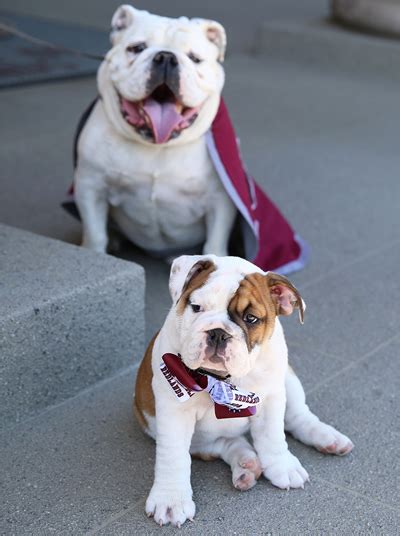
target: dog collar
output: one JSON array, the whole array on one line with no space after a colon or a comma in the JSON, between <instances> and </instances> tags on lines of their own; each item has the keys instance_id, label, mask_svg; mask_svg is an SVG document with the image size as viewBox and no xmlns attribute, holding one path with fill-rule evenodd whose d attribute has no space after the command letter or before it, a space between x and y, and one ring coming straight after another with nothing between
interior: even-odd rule
<instances>
[{"instance_id":1,"label":"dog collar","mask_svg":"<svg viewBox=\"0 0 400 536\"><path fill-rule=\"evenodd\" d=\"M260 403L260 398L253 392L244 391L239 389L227 381L216 377L203 371L189 369L182 361L179 355L167 353L162 356L163 363L160 366L161 371L179 401L183 402L189 399L198 392L207 391L214 403L215 415L217 419L240 417L248 417L256 414L256 404Z\"/></svg>"}]
</instances>

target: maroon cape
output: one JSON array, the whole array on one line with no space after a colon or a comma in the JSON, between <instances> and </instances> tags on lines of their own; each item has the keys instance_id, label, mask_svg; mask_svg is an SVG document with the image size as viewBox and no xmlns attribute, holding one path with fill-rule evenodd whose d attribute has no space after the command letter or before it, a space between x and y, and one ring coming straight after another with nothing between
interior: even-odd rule
<instances>
[{"instance_id":1,"label":"maroon cape","mask_svg":"<svg viewBox=\"0 0 400 536\"><path fill-rule=\"evenodd\" d=\"M241 225L244 241L245 257L264 270L272 270L282 274L286 274L302 269L308 260L309 249L306 243L296 234L278 209L262 190L252 177L247 174L241 160L235 132L225 103L222 99L211 129L207 134L207 142L209 153L221 180L226 190L235 204L241 216Z\"/></svg>"},{"instance_id":2,"label":"maroon cape","mask_svg":"<svg viewBox=\"0 0 400 536\"><path fill-rule=\"evenodd\" d=\"M211 128L206 135L208 150L220 179L239 212L245 257L265 271L270 270L285 274L302 269L307 261L309 252L307 244L295 233L284 217L251 176L247 175L241 160L235 132L225 103L222 98L219 108ZM75 138L74 155L74 163L76 167L77 155L77 142L81 131L94 106L94 101L83 115L79 123ZM69 198L63 203L63 207L69 212L79 216L73 197L73 185L69 191Z\"/></svg>"}]
</instances>

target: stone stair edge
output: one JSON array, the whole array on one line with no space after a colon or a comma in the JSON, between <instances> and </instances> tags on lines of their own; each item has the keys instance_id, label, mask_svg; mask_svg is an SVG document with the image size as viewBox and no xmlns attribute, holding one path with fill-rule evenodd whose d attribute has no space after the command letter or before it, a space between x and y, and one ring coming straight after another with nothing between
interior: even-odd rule
<instances>
[{"instance_id":1,"label":"stone stair edge","mask_svg":"<svg viewBox=\"0 0 400 536\"><path fill-rule=\"evenodd\" d=\"M108 384L126 376L130 375L133 381L132 386L132 398L134 393L133 389L135 376L142 361L138 361L117 370L113 373L83 388L69 397L48 405L41 410L37 412L29 414L20 420L13 422L2 422L2 429L7 431L9 433L38 419L40 419L44 416L69 405L80 398L84 398L92 392L96 392L107 387Z\"/></svg>"},{"instance_id":2,"label":"stone stair edge","mask_svg":"<svg viewBox=\"0 0 400 536\"><path fill-rule=\"evenodd\" d=\"M33 300L35 305L44 307L49 305L58 299L68 297L80 292L84 292L89 287L102 286L107 282L111 282L121 276L134 274L145 279L145 270L141 265L131 261L115 257L111 255L97 253L81 247L56 238L46 236L27 230L11 226L0 222L0 274L8 259L1 260L1 256L3 252L2 230L8 232L17 233L21 236L29 238L31 236L33 240L44 243L49 242L65 252L69 250L79 255L82 254L83 258L93 256L92 258L97 260L99 264L114 264L118 271L111 273L107 273L100 279L96 281L92 280L81 281L66 291L61 292L57 288L57 293L54 295L32 299L32 303L26 304L20 304L11 312L7 311L4 304L0 299L0 318L8 318L20 314L22 315L31 312ZM1 295L1 286L6 284L3 279L3 284L0 280L0 297ZM14 291L18 285L8 290ZM15 308L15 301L13 305Z\"/></svg>"},{"instance_id":3,"label":"stone stair edge","mask_svg":"<svg viewBox=\"0 0 400 536\"><path fill-rule=\"evenodd\" d=\"M252 51L253 57L260 61L281 61L302 64L306 63L310 68L315 67L325 72L334 74L338 70L361 75L380 75L398 81L400 77L400 40L350 30L334 24L329 18L317 20L310 20L302 23L286 21L264 22L260 24L255 36Z\"/></svg>"},{"instance_id":4,"label":"stone stair edge","mask_svg":"<svg viewBox=\"0 0 400 536\"><path fill-rule=\"evenodd\" d=\"M0 224L0 277L3 268L4 285L1 293L7 302L0 313L0 368L2 388L0 394L1 422L20 422L32 415L38 414L48 407L73 396L139 361L142 356L145 330L144 309L145 275L143 267L135 263L106 256L97 257L86 250L79 254L81 248L56 240ZM72 272L68 265L71 250L75 252L71 260ZM40 274L49 262L50 269ZM45 255L51 250L50 261ZM47 299L37 299L44 293ZM17 291L20 298L13 299ZM36 269L30 271L32 263Z\"/></svg>"},{"instance_id":5,"label":"stone stair edge","mask_svg":"<svg viewBox=\"0 0 400 536\"><path fill-rule=\"evenodd\" d=\"M264 32L277 34L284 33L298 35L306 35L323 40L335 42L338 46L349 45L360 45L389 50L398 51L400 47L400 39L353 29L339 25L332 19L328 17L317 19L311 19L304 21L282 21L278 20L274 21L261 21L258 27L258 35L255 37L260 37ZM257 47L257 41L254 46ZM259 46L263 46L261 42Z\"/></svg>"},{"instance_id":6,"label":"stone stair edge","mask_svg":"<svg viewBox=\"0 0 400 536\"><path fill-rule=\"evenodd\" d=\"M12 318L16 318L30 313L34 310L48 307L55 303L60 299L64 299L84 292L88 289L88 285L83 285L72 288L69 292L60 293L53 297L44 299L43 301L35 302L35 306L27 305L24 307L18 307L15 312L0 312L0 320L8 320ZM92 289L96 287L100 288L106 284L118 279L125 272L121 271L116 275L114 274L106 277L102 280L91 285ZM143 275L145 275L144 270L140 265L135 265L142 269L141 271ZM125 275L129 275L132 271L127 270ZM127 263L131 261L123 261Z\"/></svg>"}]
</instances>

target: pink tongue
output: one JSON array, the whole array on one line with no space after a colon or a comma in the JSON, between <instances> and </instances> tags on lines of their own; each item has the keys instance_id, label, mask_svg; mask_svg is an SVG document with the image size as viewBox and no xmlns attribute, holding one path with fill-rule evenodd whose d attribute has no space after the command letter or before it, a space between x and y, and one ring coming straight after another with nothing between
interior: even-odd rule
<instances>
[{"instance_id":1,"label":"pink tongue","mask_svg":"<svg viewBox=\"0 0 400 536\"><path fill-rule=\"evenodd\" d=\"M152 126L155 143L164 143L169 139L172 132L179 124L184 119L176 110L175 104L171 102L160 103L151 98L147 98L143 106L143 107L151 122Z\"/></svg>"}]
</instances>

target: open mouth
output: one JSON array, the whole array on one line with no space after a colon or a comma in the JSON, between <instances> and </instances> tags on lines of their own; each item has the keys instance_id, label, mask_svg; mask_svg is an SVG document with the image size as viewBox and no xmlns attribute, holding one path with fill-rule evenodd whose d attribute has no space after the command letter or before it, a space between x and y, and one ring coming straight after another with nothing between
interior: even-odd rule
<instances>
[{"instance_id":1,"label":"open mouth","mask_svg":"<svg viewBox=\"0 0 400 536\"><path fill-rule=\"evenodd\" d=\"M167 85L163 83L154 90L149 96L142 100L138 101L130 101L119 95L120 101L121 112L125 120L141 135L149 141L152 141L157 144L161 144L178 137L182 132L193 124L199 114L200 106L193 108L184 106L176 97Z\"/></svg>"},{"instance_id":2,"label":"open mouth","mask_svg":"<svg viewBox=\"0 0 400 536\"><path fill-rule=\"evenodd\" d=\"M203 374L207 374L212 376L217 379L221 380L225 380L230 377L230 374L226 371L217 370L207 367L208 368L202 367L201 367L197 369L197 372L199 372Z\"/></svg>"}]
</instances>

